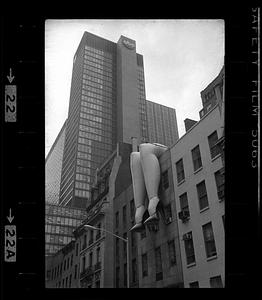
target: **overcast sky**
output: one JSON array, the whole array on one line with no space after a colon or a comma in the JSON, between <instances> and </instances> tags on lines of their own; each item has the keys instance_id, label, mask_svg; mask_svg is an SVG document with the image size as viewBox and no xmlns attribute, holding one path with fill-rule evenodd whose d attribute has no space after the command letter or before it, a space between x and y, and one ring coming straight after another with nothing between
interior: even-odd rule
<instances>
[{"instance_id":1,"label":"overcast sky","mask_svg":"<svg viewBox=\"0 0 262 300\"><path fill-rule=\"evenodd\" d=\"M189 118L199 121L199 112L202 107L200 93L219 73L224 63L224 20L96 20L47 20L45 26L45 126L46 130L45 137L45 150L46 156L67 117L68 111L73 61L73 57L84 32L87 31L116 43L122 34L136 41L136 51L144 56L145 87L147 99L176 109L179 137L185 133L184 124L184 119Z\"/></svg>"}]
</instances>

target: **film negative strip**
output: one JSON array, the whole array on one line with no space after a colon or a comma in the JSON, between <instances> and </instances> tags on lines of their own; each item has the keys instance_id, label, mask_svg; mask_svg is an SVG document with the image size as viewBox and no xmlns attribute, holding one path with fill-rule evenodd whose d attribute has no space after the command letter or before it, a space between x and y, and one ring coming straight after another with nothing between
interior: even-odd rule
<instances>
[{"instance_id":1,"label":"film negative strip","mask_svg":"<svg viewBox=\"0 0 262 300\"><path fill-rule=\"evenodd\" d=\"M45 74L44 61L44 26L46 18L40 17L33 19L14 19L7 17L2 20L1 49L2 80L1 149L1 164L2 168L1 185L1 243L4 254L1 258L1 288L6 297L14 298L17 292L23 297L42 294L46 297L53 293L52 289L46 290L45 285L46 270L45 265L45 167L44 163L45 107L44 99L45 91L44 78ZM249 242L253 240L255 245L261 242L260 224L260 124L260 7L250 7L240 12L218 12L215 17L224 19L226 35L225 79L226 85L225 132L226 140L225 145L226 199L226 287L251 286L255 279L250 264L257 265L252 259L254 255ZM86 294L86 292L75 289L73 299ZM59 295L63 295L64 291L60 288ZM204 15L209 17L209 11ZM210 12L210 18L214 17Z\"/></svg>"}]
</instances>

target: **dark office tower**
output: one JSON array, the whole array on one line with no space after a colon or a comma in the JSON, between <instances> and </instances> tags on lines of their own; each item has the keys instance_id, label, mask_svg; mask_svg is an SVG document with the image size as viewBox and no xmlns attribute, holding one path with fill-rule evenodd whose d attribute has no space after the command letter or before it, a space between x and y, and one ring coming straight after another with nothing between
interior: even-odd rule
<instances>
[{"instance_id":1,"label":"dark office tower","mask_svg":"<svg viewBox=\"0 0 262 300\"><path fill-rule=\"evenodd\" d=\"M63 154L64 150L65 136L66 124L66 120L57 137L46 158L45 163L45 178L46 176L45 185L45 197L46 203L58 204L59 200L60 184L61 179L62 163Z\"/></svg>"},{"instance_id":2,"label":"dark office tower","mask_svg":"<svg viewBox=\"0 0 262 300\"><path fill-rule=\"evenodd\" d=\"M167 107L147 100L146 99L147 118L149 138L149 142L155 142L163 144L167 146L170 146L175 143L178 139L178 132L177 125L176 112L174 108Z\"/></svg>"},{"instance_id":3,"label":"dark office tower","mask_svg":"<svg viewBox=\"0 0 262 300\"><path fill-rule=\"evenodd\" d=\"M90 190L95 175L95 171L103 161L112 151L116 144L116 44L92 34L85 32L74 56L70 99L65 144L61 182L60 197L60 204L66 206L81 207L85 207L89 205Z\"/></svg>"}]
</instances>

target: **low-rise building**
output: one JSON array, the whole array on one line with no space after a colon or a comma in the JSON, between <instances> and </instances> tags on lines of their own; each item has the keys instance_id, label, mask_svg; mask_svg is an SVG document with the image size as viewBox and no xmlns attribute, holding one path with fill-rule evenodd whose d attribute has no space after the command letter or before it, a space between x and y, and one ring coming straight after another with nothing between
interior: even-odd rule
<instances>
[{"instance_id":1,"label":"low-rise building","mask_svg":"<svg viewBox=\"0 0 262 300\"><path fill-rule=\"evenodd\" d=\"M49 256L46 260L46 288L79 288L79 251L75 241L72 241L69 243L56 253L52 256Z\"/></svg>"},{"instance_id":2,"label":"low-rise building","mask_svg":"<svg viewBox=\"0 0 262 300\"><path fill-rule=\"evenodd\" d=\"M221 94L216 93L216 103L206 110L199 122L195 123L170 149L175 193L175 205L179 211L178 214L179 219L178 223L184 282L185 287L198 287L202 288L217 287L223 287L225 279L225 240L224 221L225 217L224 188L224 169L223 152L218 144L223 139L224 131L223 116L221 113L224 101ZM221 72L218 77L212 82L221 89ZM211 83L208 87L208 92L212 91Z\"/></svg>"}]
</instances>

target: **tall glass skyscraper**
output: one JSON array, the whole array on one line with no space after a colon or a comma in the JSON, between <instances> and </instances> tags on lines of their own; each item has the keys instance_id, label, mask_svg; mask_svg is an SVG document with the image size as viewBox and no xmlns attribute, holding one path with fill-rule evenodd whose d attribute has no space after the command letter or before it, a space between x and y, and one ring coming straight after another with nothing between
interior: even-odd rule
<instances>
[{"instance_id":1,"label":"tall glass skyscraper","mask_svg":"<svg viewBox=\"0 0 262 300\"><path fill-rule=\"evenodd\" d=\"M46 203L59 204L59 196L61 179L62 163L63 154L64 150L65 138L66 124L66 120L59 133L46 158L45 163L45 186L46 184L45 193L45 199Z\"/></svg>"},{"instance_id":2,"label":"tall glass skyscraper","mask_svg":"<svg viewBox=\"0 0 262 300\"><path fill-rule=\"evenodd\" d=\"M148 120L150 113L147 109L147 103L146 99L143 56L136 52L136 42L122 35L117 43L101 38L85 31L73 59L73 68L71 86L71 90L62 166L59 204L65 206L80 207L87 207L90 202L90 191L97 169L100 165L116 147L117 142L131 143L131 138L136 137L139 144L143 142L159 142L156 135L150 134L150 130L155 130L156 126L148 127ZM174 116L171 127L167 128L174 137L175 142L178 138L177 127L174 108L172 110ZM161 143L165 144L165 140L161 139ZM149 137L153 136L154 140Z\"/></svg>"}]
</instances>

